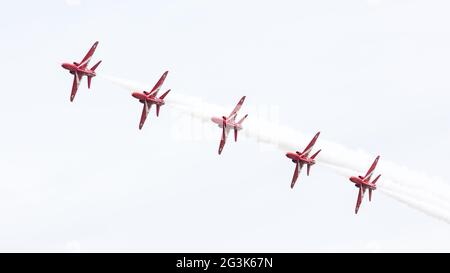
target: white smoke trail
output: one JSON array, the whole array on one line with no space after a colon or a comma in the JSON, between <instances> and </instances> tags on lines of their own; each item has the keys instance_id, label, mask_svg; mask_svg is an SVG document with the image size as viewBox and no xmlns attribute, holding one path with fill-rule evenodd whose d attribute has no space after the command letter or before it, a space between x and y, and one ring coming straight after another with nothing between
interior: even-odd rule
<instances>
[{"instance_id":1,"label":"white smoke trail","mask_svg":"<svg viewBox=\"0 0 450 273\"><path fill-rule=\"evenodd\" d=\"M383 182L377 184L377 189L378 189L385 194L407 205L412 208L416 209L436 218L450 223L449 212L450 208L449 203L441 200L432 195L427 196L427 192L415 189L414 187L404 186L388 178L390 176L381 169L382 176L379 180ZM327 164L322 162L322 164L334 170L335 172L344 177L349 177L355 174L355 172L345 168L341 168L331 164ZM424 180L425 184L429 182L428 180ZM448 188L448 184L443 186Z\"/></svg>"},{"instance_id":2,"label":"white smoke trail","mask_svg":"<svg viewBox=\"0 0 450 273\"><path fill-rule=\"evenodd\" d=\"M427 214L450 223L450 185L437 177L431 177L425 174L382 159L377 166L377 171L383 175L377 186L380 191L393 198ZM365 173L375 157L361 150L353 150L336 143L324 140L322 136L318 142L322 151L317 158L317 162L332 169L342 176L346 177ZM293 129L252 117L250 112L249 118L245 122L241 135L265 143L274 145L284 152L298 150L300 145L306 145L313 135L305 135ZM200 99L173 93L166 98L166 104L204 122L210 122L210 117L226 114L231 110L212 104L204 102ZM146 90L145 86L136 82L128 81L104 75L102 77L128 90Z\"/></svg>"}]
</instances>

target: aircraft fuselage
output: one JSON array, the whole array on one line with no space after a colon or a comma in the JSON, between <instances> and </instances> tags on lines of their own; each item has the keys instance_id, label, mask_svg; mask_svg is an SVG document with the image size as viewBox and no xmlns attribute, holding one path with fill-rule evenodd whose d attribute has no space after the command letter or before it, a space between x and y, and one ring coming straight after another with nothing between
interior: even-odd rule
<instances>
[{"instance_id":1,"label":"aircraft fuselage","mask_svg":"<svg viewBox=\"0 0 450 273\"><path fill-rule=\"evenodd\" d=\"M286 156L294 162L294 163L298 162L302 162L309 165L313 165L316 163L315 160L310 158L306 157L299 153L288 152L287 154L286 152Z\"/></svg>"},{"instance_id":2,"label":"aircraft fuselage","mask_svg":"<svg viewBox=\"0 0 450 273\"><path fill-rule=\"evenodd\" d=\"M78 68L80 67L76 64L68 63L63 63L62 66L64 69L69 70L70 73L73 74L76 72L89 77L93 77L97 75L96 74L95 71L88 69Z\"/></svg>"},{"instance_id":3,"label":"aircraft fuselage","mask_svg":"<svg viewBox=\"0 0 450 273\"><path fill-rule=\"evenodd\" d=\"M133 91L132 96L137 99L142 103L145 101L150 104L163 105L165 104L165 101L162 99L158 98L155 96L149 96L143 93L139 92L134 92Z\"/></svg>"},{"instance_id":4,"label":"aircraft fuselage","mask_svg":"<svg viewBox=\"0 0 450 273\"><path fill-rule=\"evenodd\" d=\"M226 128L230 128L232 129L237 128L237 130L241 130L243 128L242 125L231 120L227 119L225 119L225 126ZM223 126L223 118L217 117L213 117L212 116L211 121L218 125L218 127L222 128Z\"/></svg>"},{"instance_id":5,"label":"aircraft fuselage","mask_svg":"<svg viewBox=\"0 0 450 273\"><path fill-rule=\"evenodd\" d=\"M352 182L356 184L354 185L359 188L360 187L362 186L370 189L375 190L376 189L376 185L372 184L371 182L367 180L362 180L364 179L360 176L356 177L357 176L353 176L348 179Z\"/></svg>"}]
</instances>

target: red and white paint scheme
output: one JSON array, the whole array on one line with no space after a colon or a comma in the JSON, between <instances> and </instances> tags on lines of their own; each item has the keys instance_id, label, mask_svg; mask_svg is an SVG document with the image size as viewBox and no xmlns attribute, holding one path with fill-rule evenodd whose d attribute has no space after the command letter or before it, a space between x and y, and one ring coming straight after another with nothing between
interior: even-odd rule
<instances>
[{"instance_id":1,"label":"red and white paint scheme","mask_svg":"<svg viewBox=\"0 0 450 273\"><path fill-rule=\"evenodd\" d=\"M243 96L233 110L228 117L223 116L221 117L212 117L211 120L215 123L221 128L222 128L222 136L220 142L218 153L220 155L223 149L227 139L229 131L232 129L234 130L234 136L235 142L237 141L237 137L239 129L240 130L242 130L242 125L243 121L247 118L248 114L247 114L242 118L238 121L236 123L236 117L238 112L242 106L246 97L247 96Z\"/></svg>"},{"instance_id":2,"label":"red and white paint scheme","mask_svg":"<svg viewBox=\"0 0 450 273\"><path fill-rule=\"evenodd\" d=\"M62 66L65 69L69 70L70 74L74 75L74 78L70 97L70 101L74 101L73 100L76 94L82 78L83 76L87 76L88 80L88 88L90 89L91 82L92 78L96 76L95 70L101 62L101 60L89 69L87 67L95 51L98 44L98 41L93 44L93 45L86 55L80 63L75 62L71 63L63 63Z\"/></svg>"},{"instance_id":3,"label":"red and white paint scheme","mask_svg":"<svg viewBox=\"0 0 450 273\"><path fill-rule=\"evenodd\" d=\"M376 177L372 182L370 180L377 164L380 157L381 156L377 156L373 163L367 172L365 176L354 176L350 177L350 181L354 183L357 188L359 188L359 191L356 205L355 210L355 214L357 214L362 201L366 190L368 189L369 191L369 201L371 201L372 195L372 191L377 189L376 188L376 184L381 175L381 174Z\"/></svg>"},{"instance_id":4,"label":"red and white paint scheme","mask_svg":"<svg viewBox=\"0 0 450 273\"><path fill-rule=\"evenodd\" d=\"M310 157L309 158L309 153L311 152L314 145L316 141L320 134L320 132L318 132L313 138L303 152L300 153L299 151L286 153L286 156L293 161L296 165L291 184L291 188L293 188L302 169L305 164L307 165L307 175L309 176L311 166L315 164L316 163L315 158L319 153L322 150L319 150Z\"/></svg>"},{"instance_id":5,"label":"red and white paint scheme","mask_svg":"<svg viewBox=\"0 0 450 273\"><path fill-rule=\"evenodd\" d=\"M143 103L143 107L139 125L139 129L143 129L142 128L152 105L155 104L156 106L156 116L159 116L160 107L165 104L164 99L171 90L169 89L158 98L157 95L163 84L167 76L168 72L167 70L161 77L155 85L149 92L145 91L141 92L133 92L132 95L135 98L139 100L139 102Z\"/></svg>"}]
</instances>

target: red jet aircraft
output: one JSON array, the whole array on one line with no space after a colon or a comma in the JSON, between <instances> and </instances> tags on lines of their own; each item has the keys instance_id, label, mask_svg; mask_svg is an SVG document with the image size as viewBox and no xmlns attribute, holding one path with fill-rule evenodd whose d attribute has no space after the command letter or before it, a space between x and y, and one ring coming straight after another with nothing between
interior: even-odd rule
<instances>
[{"instance_id":1,"label":"red jet aircraft","mask_svg":"<svg viewBox=\"0 0 450 273\"><path fill-rule=\"evenodd\" d=\"M160 107L165 104L164 99L171 90L168 90L158 98L157 95L163 84L168 73L167 70L161 77L155 85L149 92L145 91L141 92L133 92L132 95L135 98L139 100L139 102L143 103L143 107L140 121L139 125L139 129L142 128L152 105L155 104L156 106L156 116L159 116Z\"/></svg>"},{"instance_id":2,"label":"red jet aircraft","mask_svg":"<svg viewBox=\"0 0 450 273\"><path fill-rule=\"evenodd\" d=\"M87 67L95 51L98 44L98 41L93 44L93 45L86 55L80 63L75 62L71 63L63 63L62 66L65 69L69 70L70 74L74 74L74 77L71 94L70 99L72 102L76 94L82 78L83 76L87 76L88 80L88 88L90 88L91 83L91 79L96 76L95 69L100 65L101 61L95 64L92 68L88 69Z\"/></svg>"},{"instance_id":3,"label":"red jet aircraft","mask_svg":"<svg viewBox=\"0 0 450 273\"><path fill-rule=\"evenodd\" d=\"M355 214L357 214L362 201L364 196L365 191L368 189L369 191L369 201L371 201L372 193L373 190L376 190L376 183L379 178L380 178L381 174L376 177L372 182L370 180L373 173L380 157L378 155L368 171L364 177L363 176L359 176L355 177L355 176L350 177L350 181L354 183L357 188L359 188L359 191L355 210Z\"/></svg>"},{"instance_id":4,"label":"red jet aircraft","mask_svg":"<svg viewBox=\"0 0 450 273\"><path fill-rule=\"evenodd\" d=\"M226 142L227 137L230 130L234 128L234 134L235 142L237 141L237 137L238 131L242 129L242 124L245 119L248 115L249 114L247 114L237 122L235 121L236 119L237 114L245 100L246 96L243 96L228 117L222 116L221 118L219 117L212 117L211 120L215 123L221 128L222 128L222 135L218 152L220 155L222 151Z\"/></svg>"},{"instance_id":5,"label":"red jet aircraft","mask_svg":"<svg viewBox=\"0 0 450 273\"><path fill-rule=\"evenodd\" d=\"M292 160L296 165L291 184L291 188L293 188L302 169L305 163L307 166L307 175L309 176L311 166L315 164L315 158L319 153L322 150L319 150L314 154L310 157L308 157L309 153L311 152L314 145L316 141L320 134L320 132L318 132L313 138L303 152L296 151L295 153L291 152L287 152L286 156Z\"/></svg>"}]
</instances>

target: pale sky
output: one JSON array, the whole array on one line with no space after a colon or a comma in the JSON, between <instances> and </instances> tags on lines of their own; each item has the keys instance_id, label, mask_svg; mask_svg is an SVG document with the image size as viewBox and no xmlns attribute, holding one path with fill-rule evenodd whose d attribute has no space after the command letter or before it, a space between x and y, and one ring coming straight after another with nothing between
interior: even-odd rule
<instances>
[{"instance_id":1,"label":"pale sky","mask_svg":"<svg viewBox=\"0 0 450 273\"><path fill-rule=\"evenodd\" d=\"M362 149L397 163L450 181L447 170L450 163L450 99L450 3L443 1L370 0L363 1L119 1L54 0L50 1L13 1L2 3L0 9L0 50L2 91L0 97L0 251L450 251L450 226L378 192L371 203L364 200L358 215L353 215L357 190L348 180L319 164L313 167L311 177L302 174L294 190L289 187L294 166L281 151L264 147L246 139L228 143L221 156L216 155L221 131L217 128L216 137L180 138L174 135L182 119L171 107L163 107L159 119L152 110L143 129L137 130L142 106L125 90L99 77L93 79L91 91L84 80L73 103L69 101L72 78L60 65L64 62L80 61L95 40L100 42L92 61L103 60L97 72L145 83L151 88L165 69L170 71L164 86L176 94L196 97L208 102L231 107L245 94L247 99L242 111L252 117L251 109L278 109L269 118L311 135L320 130L322 137L355 149Z\"/></svg>"}]
</instances>

